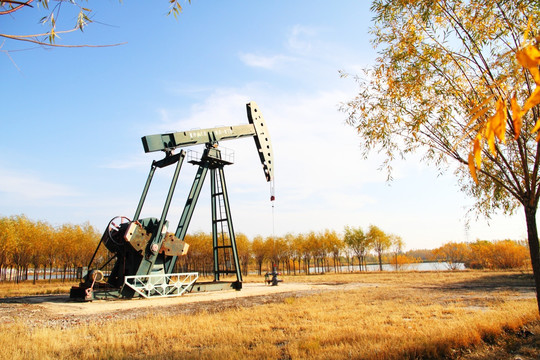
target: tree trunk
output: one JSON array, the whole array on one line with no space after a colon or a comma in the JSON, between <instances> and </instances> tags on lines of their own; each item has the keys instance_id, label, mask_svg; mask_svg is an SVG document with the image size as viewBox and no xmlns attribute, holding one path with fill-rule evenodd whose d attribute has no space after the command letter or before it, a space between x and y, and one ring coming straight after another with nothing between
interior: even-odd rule
<instances>
[{"instance_id":1,"label":"tree trunk","mask_svg":"<svg viewBox=\"0 0 540 360\"><path fill-rule=\"evenodd\" d=\"M533 278L534 276L536 290L538 307L540 313L540 250L537 227L536 220L536 206L525 206L525 212L527 228L530 253L533 272Z\"/></svg>"},{"instance_id":2,"label":"tree trunk","mask_svg":"<svg viewBox=\"0 0 540 360\"><path fill-rule=\"evenodd\" d=\"M381 271L383 270L382 265L382 253L380 252L378 252L379 268L380 272Z\"/></svg>"}]
</instances>

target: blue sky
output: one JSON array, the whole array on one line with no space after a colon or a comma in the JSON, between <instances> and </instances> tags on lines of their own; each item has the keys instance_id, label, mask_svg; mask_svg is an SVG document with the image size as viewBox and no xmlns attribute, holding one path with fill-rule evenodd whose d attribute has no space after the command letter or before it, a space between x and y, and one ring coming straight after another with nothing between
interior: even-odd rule
<instances>
[{"instance_id":1,"label":"blue sky","mask_svg":"<svg viewBox=\"0 0 540 360\"><path fill-rule=\"evenodd\" d=\"M471 221L470 228L465 228L465 214L471 201L460 193L452 174L441 176L414 157L396 163L393 183L386 183L386 174L378 170L382 159L375 154L365 161L361 156L358 144L362 141L351 127L344 124L345 114L338 111L340 103L354 96L355 85L351 79L340 79L338 70L358 73L373 62L377 54L369 42L370 2L346 0L333 3L318 1L195 1L185 5L180 18L167 17L168 2L109 1L89 2L95 22L79 33L61 35L58 44L125 44L109 48L43 49L26 43L4 42L0 50L2 77L0 92L4 104L0 124L0 217L21 214L56 225L88 221L101 231L114 215L133 216L152 161L161 157L156 153L145 154L140 139L143 135L247 123L245 103L256 100L271 132L275 160L276 198L273 211L269 191L251 138L222 142L222 146L235 151L235 164L225 168L235 229L252 237L333 229L341 233L345 225L368 227L371 223L390 233L402 236L407 248L433 248L449 241L473 241L478 239L525 239L526 232L521 212L512 217L496 216L489 222L482 218ZM0 33L27 34L45 30L36 22L45 14L34 8L0 18ZM173 169L165 169L157 173L142 216L159 217ZM184 164L168 219L175 227L197 168ZM209 190L206 183L189 231L211 231ZM72 26L75 16L66 6L61 13L64 29Z\"/></svg>"}]
</instances>

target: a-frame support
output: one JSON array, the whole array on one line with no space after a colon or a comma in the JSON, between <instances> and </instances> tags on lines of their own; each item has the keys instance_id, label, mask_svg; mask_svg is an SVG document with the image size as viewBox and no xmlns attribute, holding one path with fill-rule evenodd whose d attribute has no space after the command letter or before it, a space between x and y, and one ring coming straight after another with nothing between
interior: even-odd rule
<instances>
[{"instance_id":1,"label":"a-frame support","mask_svg":"<svg viewBox=\"0 0 540 360\"><path fill-rule=\"evenodd\" d=\"M237 280L240 284L242 281L242 276L238 256L235 235L231 215L223 167L219 167L211 170L212 223L214 264L214 281L220 281L220 274L236 274Z\"/></svg>"},{"instance_id":2,"label":"a-frame support","mask_svg":"<svg viewBox=\"0 0 540 360\"><path fill-rule=\"evenodd\" d=\"M206 176L210 169L211 179L212 223L214 270L214 284L206 285L202 283L196 283L192 291L204 291L221 289L227 286L214 286L221 281L221 275L236 274L236 281L229 286L239 291L242 286L242 278L230 208L223 167L232 163L222 159L220 150L212 145L208 145L199 161L193 160L188 162L199 166L176 231L175 236L183 241L185 237L190 222ZM166 272L172 274L177 258L171 257L166 263Z\"/></svg>"}]
</instances>

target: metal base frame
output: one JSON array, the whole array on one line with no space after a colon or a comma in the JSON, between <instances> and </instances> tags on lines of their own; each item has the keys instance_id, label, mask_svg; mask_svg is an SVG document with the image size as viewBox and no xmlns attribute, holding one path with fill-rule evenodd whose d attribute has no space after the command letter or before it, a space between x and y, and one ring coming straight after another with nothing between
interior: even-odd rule
<instances>
[{"instance_id":1,"label":"metal base frame","mask_svg":"<svg viewBox=\"0 0 540 360\"><path fill-rule=\"evenodd\" d=\"M195 283L198 278L198 272L192 272L190 273L160 274L150 275L139 275L125 276L125 280L124 285L134 290L136 293L145 298L171 297L176 296L180 296L185 292L190 290L191 286Z\"/></svg>"}]
</instances>

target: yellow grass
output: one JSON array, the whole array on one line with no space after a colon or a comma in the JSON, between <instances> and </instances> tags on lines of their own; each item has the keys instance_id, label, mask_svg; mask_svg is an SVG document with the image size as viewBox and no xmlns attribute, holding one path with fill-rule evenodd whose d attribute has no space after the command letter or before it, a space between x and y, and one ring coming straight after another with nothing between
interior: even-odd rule
<instances>
[{"instance_id":1,"label":"yellow grass","mask_svg":"<svg viewBox=\"0 0 540 360\"><path fill-rule=\"evenodd\" d=\"M58 327L30 327L22 320L0 326L0 357L14 359L166 359L170 358L193 359L368 359L434 358L450 354L452 349L470 346L495 337L506 329L516 329L538 318L538 311L535 298L511 287L500 287L508 278L520 282L520 273L447 272L443 273L394 273L285 277L285 281L308 281L354 283L361 286L339 291L326 291L305 296L289 295L277 303L232 309L214 313L202 312L190 315L162 316L158 314L132 320L113 321L103 324L91 324L62 329ZM498 285L487 289L481 288L486 284Z\"/></svg>"},{"instance_id":2,"label":"yellow grass","mask_svg":"<svg viewBox=\"0 0 540 360\"><path fill-rule=\"evenodd\" d=\"M12 282L0 282L0 298L11 297L34 295L61 294L67 294L72 286L78 285L78 282L63 282L55 280L50 283L46 280L39 280L34 284L30 281L21 282L17 284Z\"/></svg>"}]
</instances>

